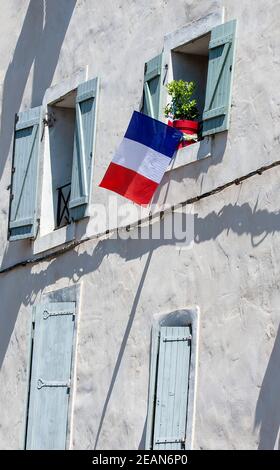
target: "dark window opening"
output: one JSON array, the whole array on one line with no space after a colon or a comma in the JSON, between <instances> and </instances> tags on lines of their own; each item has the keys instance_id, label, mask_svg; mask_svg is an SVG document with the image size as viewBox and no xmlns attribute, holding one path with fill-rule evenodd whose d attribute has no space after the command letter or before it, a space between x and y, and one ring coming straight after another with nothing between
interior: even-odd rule
<instances>
[{"instance_id":1,"label":"dark window opening","mask_svg":"<svg viewBox=\"0 0 280 470\"><path fill-rule=\"evenodd\" d=\"M69 211L69 204L71 189L74 139L76 112L75 106L76 100L76 90L74 90L48 106L49 134L50 160L51 168L52 190L53 207L55 224L55 229L65 226L71 222Z\"/></svg>"}]
</instances>

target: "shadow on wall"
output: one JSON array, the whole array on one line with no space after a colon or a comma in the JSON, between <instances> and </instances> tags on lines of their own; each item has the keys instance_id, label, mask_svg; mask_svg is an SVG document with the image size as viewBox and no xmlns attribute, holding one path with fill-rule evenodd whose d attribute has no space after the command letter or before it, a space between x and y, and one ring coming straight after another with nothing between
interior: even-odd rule
<instances>
[{"instance_id":1,"label":"shadow on wall","mask_svg":"<svg viewBox=\"0 0 280 470\"><path fill-rule=\"evenodd\" d=\"M238 235L250 235L252 247L256 247L262 243L268 235L280 231L280 211L274 212L270 212L266 210L257 209L258 203L258 199L253 210L247 202L241 205L234 205L230 204L223 207L221 211L217 213L213 211L203 218L200 218L196 213L194 223L194 239L195 243L201 243L210 240L215 240L223 231L227 231L227 235L230 231Z\"/></svg>"},{"instance_id":2,"label":"shadow on wall","mask_svg":"<svg viewBox=\"0 0 280 470\"><path fill-rule=\"evenodd\" d=\"M195 161L180 167L173 169L172 172L166 172L159 187L158 188L152 200L153 204L158 204L163 205L167 202L171 183L173 184L176 182L181 184L184 179L187 180L192 179L196 181L200 178L200 192L202 192L204 178L210 168L221 163L223 159L227 144L228 134L227 130L211 137L212 141L212 154L211 158L203 158L199 157L199 162ZM205 148L200 143L200 149L204 148L201 152L204 154ZM198 152L198 156L200 155L200 150Z\"/></svg>"},{"instance_id":3,"label":"shadow on wall","mask_svg":"<svg viewBox=\"0 0 280 470\"><path fill-rule=\"evenodd\" d=\"M79 282L84 275L93 272L99 268L104 259L109 259L111 254L116 254L126 261L137 259L154 252L161 246L176 246L178 242L174 236L169 239L164 239L164 218L159 224L158 239L135 239L129 238L125 240L119 237L106 239L98 242L92 253L86 252L80 253L74 250L65 254L64 257L71 257L69 264L61 262L61 257L55 258L48 263L47 268L37 272L32 266L24 268L24 279L19 276L23 272L20 268L16 272L19 277L18 292L22 292L20 297L12 296L14 318L1 313L0 320L0 367L13 329L16 316L21 304L32 305L45 287L54 284L57 279L65 277L75 283ZM257 248L265 239L268 235L280 231L280 212L272 212L257 209L257 202L253 209L246 203L240 206L229 204L218 213L213 211L203 218L195 214L194 219L194 243L201 243L214 240L224 232L231 232L240 235L250 235L253 248ZM14 251L16 242L9 244L3 260L2 266L6 266L6 262L10 257L10 251ZM5 283L7 278L7 289L9 285L9 273L1 275L1 288ZM181 224L186 225L190 215L187 214ZM28 279L28 283L24 280Z\"/></svg>"},{"instance_id":4,"label":"shadow on wall","mask_svg":"<svg viewBox=\"0 0 280 470\"><path fill-rule=\"evenodd\" d=\"M62 44L77 0L30 0L26 15L23 24L14 52L13 57L10 63L5 76L3 86L0 143L1 154L0 163L0 180L9 154L13 138L15 114L19 111L21 105L24 92L31 70L33 63L34 66L31 107L39 106L41 104L45 91L51 84L58 60Z\"/></svg>"},{"instance_id":5,"label":"shadow on wall","mask_svg":"<svg viewBox=\"0 0 280 470\"><path fill-rule=\"evenodd\" d=\"M257 403L255 417L255 428L260 427L260 432L259 434L260 438L258 450L271 450L276 449L280 450L280 436L278 435L280 428L280 408L279 404L280 392L280 376L279 372L280 356L280 327L279 327L275 342L262 383L259 396Z\"/></svg>"},{"instance_id":6,"label":"shadow on wall","mask_svg":"<svg viewBox=\"0 0 280 470\"><path fill-rule=\"evenodd\" d=\"M146 261L142 271L139 275L139 281L132 304L127 309L127 323L124 335L121 341L112 374L111 382L104 400L99 426L95 442L95 449L97 447L103 423L122 361L123 356L140 300L144 284L152 257L158 248L164 246L177 246L177 240L174 236L169 239L164 239L164 219L159 222L158 239L143 239L139 240L131 238L125 240L119 237L109 239L98 242L91 251L80 253L74 250L64 254L65 262L61 262L61 257L55 258L49 262L45 269L43 263L41 271L37 271L40 265L27 267L13 271L13 281L21 295L10 295L9 304L9 312L1 311L0 320L0 367L1 367L21 304L30 306L40 301L40 295L46 286L53 285L57 279L67 278L74 283L80 282L83 276L97 270L106 258L110 263L110 255L117 255L126 261L138 259L146 255ZM203 218L196 214L194 218L194 243L201 243L216 239L224 232L229 233L230 231L240 236L244 234L251 236L252 246L255 250L264 241L268 234L273 234L280 231L280 213L257 209L257 202L253 209L246 203L240 206L229 204L218 213L212 212ZM274 435L279 426L280 418L276 410L276 403L280 389L280 381L277 382L278 372L277 365L280 359L280 335L278 334L274 349L263 383L257 408L256 422L261 424L261 448L267 446L271 448ZM8 273L1 277L1 290L10 292L10 277ZM269 425L272 415L275 426L275 432L271 430L267 436L266 429ZM140 446L143 446L145 432L144 428ZM185 225L186 220L182 220Z\"/></svg>"}]
</instances>

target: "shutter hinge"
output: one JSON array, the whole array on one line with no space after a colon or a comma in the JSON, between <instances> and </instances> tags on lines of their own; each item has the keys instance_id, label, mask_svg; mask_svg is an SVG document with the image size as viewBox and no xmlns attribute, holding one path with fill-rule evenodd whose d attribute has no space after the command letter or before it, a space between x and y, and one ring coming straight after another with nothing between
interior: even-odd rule
<instances>
[{"instance_id":1,"label":"shutter hinge","mask_svg":"<svg viewBox=\"0 0 280 470\"><path fill-rule=\"evenodd\" d=\"M39 378L37 382L37 389L40 389L44 387L64 387L70 389L70 381L45 381L40 378Z\"/></svg>"},{"instance_id":2,"label":"shutter hinge","mask_svg":"<svg viewBox=\"0 0 280 470\"><path fill-rule=\"evenodd\" d=\"M183 337L165 337L163 338L163 342L167 342L180 341L190 341L192 338L192 336L190 335Z\"/></svg>"},{"instance_id":3,"label":"shutter hinge","mask_svg":"<svg viewBox=\"0 0 280 470\"><path fill-rule=\"evenodd\" d=\"M167 77L168 69L168 64L165 64L164 69L165 71L163 79L163 83L164 85Z\"/></svg>"},{"instance_id":4,"label":"shutter hinge","mask_svg":"<svg viewBox=\"0 0 280 470\"><path fill-rule=\"evenodd\" d=\"M156 439L155 443L158 444L175 443L185 443L185 438L163 438Z\"/></svg>"},{"instance_id":5,"label":"shutter hinge","mask_svg":"<svg viewBox=\"0 0 280 470\"><path fill-rule=\"evenodd\" d=\"M35 329L35 320L32 320L32 328L31 335L32 339L34 339Z\"/></svg>"},{"instance_id":6,"label":"shutter hinge","mask_svg":"<svg viewBox=\"0 0 280 470\"><path fill-rule=\"evenodd\" d=\"M52 316L70 315L74 316L75 314L74 312L68 311L49 312L49 311L45 309L43 313L43 319L45 320Z\"/></svg>"},{"instance_id":7,"label":"shutter hinge","mask_svg":"<svg viewBox=\"0 0 280 470\"><path fill-rule=\"evenodd\" d=\"M12 167L11 172L14 173L15 173L16 168L14 167Z\"/></svg>"},{"instance_id":8,"label":"shutter hinge","mask_svg":"<svg viewBox=\"0 0 280 470\"><path fill-rule=\"evenodd\" d=\"M12 201L14 199L14 195L12 194L10 194L10 200Z\"/></svg>"}]
</instances>

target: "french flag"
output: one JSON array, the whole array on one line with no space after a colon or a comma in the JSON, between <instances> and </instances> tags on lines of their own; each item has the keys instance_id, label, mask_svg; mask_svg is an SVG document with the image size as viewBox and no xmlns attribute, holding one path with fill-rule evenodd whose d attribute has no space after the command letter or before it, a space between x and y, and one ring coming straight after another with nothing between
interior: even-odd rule
<instances>
[{"instance_id":1,"label":"french flag","mask_svg":"<svg viewBox=\"0 0 280 470\"><path fill-rule=\"evenodd\" d=\"M150 202L174 154L183 135L182 132L157 120L136 111L134 111L125 135L108 168L99 186L115 192L141 205L145 205Z\"/></svg>"}]
</instances>

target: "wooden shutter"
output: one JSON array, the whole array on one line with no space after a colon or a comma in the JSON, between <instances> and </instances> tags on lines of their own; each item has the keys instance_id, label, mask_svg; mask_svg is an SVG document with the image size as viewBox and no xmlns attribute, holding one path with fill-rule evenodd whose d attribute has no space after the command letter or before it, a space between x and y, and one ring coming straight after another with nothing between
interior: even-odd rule
<instances>
[{"instance_id":1,"label":"wooden shutter","mask_svg":"<svg viewBox=\"0 0 280 470\"><path fill-rule=\"evenodd\" d=\"M188 394L189 369L191 348L190 333L190 327L160 327L159 349L156 390L154 420L153 443L153 449L158 450L179 450L185 448Z\"/></svg>"},{"instance_id":2,"label":"wooden shutter","mask_svg":"<svg viewBox=\"0 0 280 470\"><path fill-rule=\"evenodd\" d=\"M11 196L9 219L9 241L27 238L35 238L38 226L37 215L37 199L38 183L39 161L40 124L41 114L41 106L18 114L15 125L14 144L12 171Z\"/></svg>"},{"instance_id":3,"label":"wooden shutter","mask_svg":"<svg viewBox=\"0 0 280 470\"><path fill-rule=\"evenodd\" d=\"M68 408L71 374L72 351L74 327L75 302L60 302L36 306L33 346L29 404L28 411L26 449L65 449L66 444Z\"/></svg>"},{"instance_id":4,"label":"wooden shutter","mask_svg":"<svg viewBox=\"0 0 280 470\"><path fill-rule=\"evenodd\" d=\"M203 115L203 136L210 135L219 132L227 130L229 126L233 72L235 43L236 20L234 20L215 27L211 32L211 39L209 45L209 58L205 105Z\"/></svg>"},{"instance_id":5,"label":"wooden shutter","mask_svg":"<svg viewBox=\"0 0 280 470\"><path fill-rule=\"evenodd\" d=\"M161 107L161 90L162 82L161 78L162 70L162 54L161 54L148 61L145 65L144 81L143 102L143 106L141 111L145 114L155 119L159 119L161 112L160 105Z\"/></svg>"},{"instance_id":6,"label":"wooden shutter","mask_svg":"<svg viewBox=\"0 0 280 470\"><path fill-rule=\"evenodd\" d=\"M71 193L69 205L71 216L75 220L85 217L91 189L93 158L95 139L97 102L98 92L98 79L95 78L78 86L76 101L76 123L74 141L74 148L72 174Z\"/></svg>"}]
</instances>

